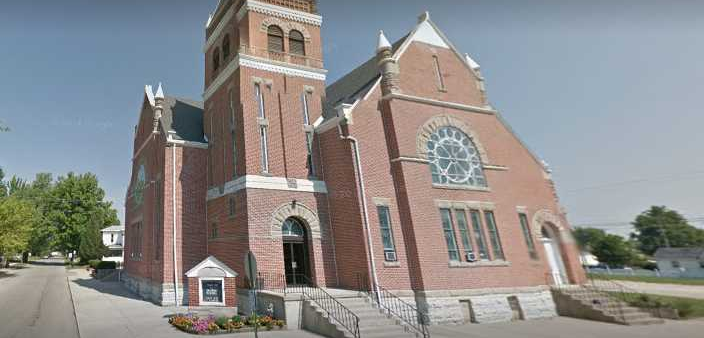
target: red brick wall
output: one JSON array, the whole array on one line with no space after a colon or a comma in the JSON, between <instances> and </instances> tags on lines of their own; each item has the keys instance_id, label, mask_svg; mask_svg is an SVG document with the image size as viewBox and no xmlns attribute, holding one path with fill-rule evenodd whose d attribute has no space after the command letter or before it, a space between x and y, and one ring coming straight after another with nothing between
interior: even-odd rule
<instances>
[{"instance_id":1,"label":"red brick wall","mask_svg":"<svg viewBox=\"0 0 704 338\"><path fill-rule=\"evenodd\" d=\"M188 284L188 306L195 307L199 306L199 300L200 302L199 293L199 279L196 277L190 277L192 278L187 278Z\"/></svg>"}]
</instances>

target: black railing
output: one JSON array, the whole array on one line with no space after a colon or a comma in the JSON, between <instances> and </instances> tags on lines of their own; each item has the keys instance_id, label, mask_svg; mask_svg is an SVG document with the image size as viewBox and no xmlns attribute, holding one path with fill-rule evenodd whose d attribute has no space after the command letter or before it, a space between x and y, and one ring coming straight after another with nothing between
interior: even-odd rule
<instances>
[{"instance_id":1,"label":"black railing","mask_svg":"<svg viewBox=\"0 0 704 338\"><path fill-rule=\"evenodd\" d=\"M327 313L329 317L333 319L348 330L354 337L359 338L360 336L359 323L359 317L331 295L323 289L315 286L304 276L301 277L308 282L306 285L296 285L292 286L292 290L299 290L307 298L314 302L323 310Z\"/></svg>"},{"instance_id":2,"label":"black railing","mask_svg":"<svg viewBox=\"0 0 704 338\"><path fill-rule=\"evenodd\" d=\"M359 317L323 289L319 287L306 276L301 274L291 275L287 275L275 273L259 272L257 276L257 289L287 294L301 294L307 299L316 303L330 318L338 323L350 332L356 338L360 338L359 323ZM249 281L245 278L238 287L249 288Z\"/></svg>"},{"instance_id":3,"label":"black railing","mask_svg":"<svg viewBox=\"0 0 704 338\"><path fill-rule=\"evenodd\" d=\"M425 338L430 338L430 333L428 327L430 321L428 315L420 311L415 307L381 286L370 283L365 275L358 274L357 277L358 290L362 292L366 292L374 303L381 309L385 310L388 314L400 320L411 330Z\"/></svg>"}]
</instances>

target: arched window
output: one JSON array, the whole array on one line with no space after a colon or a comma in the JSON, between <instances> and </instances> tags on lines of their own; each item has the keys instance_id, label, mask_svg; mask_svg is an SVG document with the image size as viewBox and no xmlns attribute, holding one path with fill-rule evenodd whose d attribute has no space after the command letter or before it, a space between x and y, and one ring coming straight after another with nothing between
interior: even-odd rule
<instances>
[{"instance_id":1,"label":"arched window","mask_svg":"<svg viewBox=\"0 0 704 338\"><path fill-rule=\"evenodd\" d=\"M274 52L284 52L284 37L282 29L277 26L273 25L268 27L268 50Z\"/></svg>"},{"instance_id":2,"label":"arched window","mask_svg":"<svg viewBox=\"0 0 704 338\"><path fill-rule=\"evenodd\" d=\"M463 132L459 129L454 127L447 126L440 128L433 133L427 143L428 149L428 158L430 162L433 183L446 185L463 186L486 187L487 183L483 171L482 164L479 153L472 140Z\"/></svg>"},{"instance_id":3,"label":"arched window","mask_svg":"<svg viewBox=\"0 0 704 338\"><path fill-rule=\"evenodd\" d=\"M289 34L289 49L291 54L300 55L305 56L305 40L303 35L300 31L292 30Z\"/></svg>"},{"instance_id":4,"label":"arched window","mask_svg":"<svg viewBox=\"0 0 704 338\"><path fill-rule=\"evenodd\" d=\"M217 71L219 69L220 65L220 54L219 49L216 48L213 53L212 57L213 67L213 71Z\"/></svg>"},{"instance_id":5,"label":"arched window","mask_svg":"<svg viewBox=\"0 0 704 338\"><path fill-rule=\"evenodd\" d=\"M302 224L294 218L289 218L284 221L282 228L282 235L288 237L304 237L304 232Z\"/></svg>"},{"instance_id":6,"label":"arched window","mask_svg":"<svg viewBox=\"0 0 704 338\"><path fill-rule=\"evenodd\" d=\"M228 33L224 38L223 40L222 47L223 56L223 60L227 60L229 58L230 54L230 37Z\"/></svg>"}]
</instances>

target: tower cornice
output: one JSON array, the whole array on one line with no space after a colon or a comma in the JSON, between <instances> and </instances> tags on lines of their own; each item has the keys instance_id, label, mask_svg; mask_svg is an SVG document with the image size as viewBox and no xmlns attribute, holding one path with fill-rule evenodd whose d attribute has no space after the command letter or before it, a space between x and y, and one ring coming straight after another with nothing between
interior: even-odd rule
<instances>
[{"instance_id":1,"label":"tower cornice","mask_svg":"<svg viewBox=\"0 0 704 338\"><path fill-rule=\"evenodd\" d=\"M299 11L285 7L275 5L253 0L246 0L237 14L237 21L240 21L246 14L249 11L277 17L284 19L320 27L322 24L322 16L315 14Z\"/></svg>"}]
</instances>

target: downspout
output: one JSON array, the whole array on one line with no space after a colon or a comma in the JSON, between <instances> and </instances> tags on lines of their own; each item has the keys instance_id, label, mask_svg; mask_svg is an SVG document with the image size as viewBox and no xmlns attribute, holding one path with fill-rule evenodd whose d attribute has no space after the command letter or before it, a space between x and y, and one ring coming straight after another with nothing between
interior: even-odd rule
<instances>
[{"instance_id":1,"label":"downspout","mask_svg":"<svg viewBox=\"0 0 704 338\"><path fill-rule=\"evenodd\" d=\"M364 225L365 226L367 243L369 248L370 264L374 286L373 287L377 300L378 304L381 304L381 300L379 290L379 285L374 256L373 244L372 242L369 221L368 211L363 173L359 148L357 139L349 135L343 136L341 125L338 125L338 131L341 139L350 141L354 149L355 157L355 170L359 179L359 183L360 197L362 201Z\"/></svg>"},{"instance_id":2,"label":"downspout","mask_svg":"<svg viewBox=\"0 0 704 338\"><path fill-rule=\"evenodd\" d=\"M176 146L172 144L172 211L172 236L173 258L174 280L174 284L175 306L178 307L179 305L178 279L177 260L177 243L176 239L177 229L176 216L177 212L176 203Z\"/></svg>"}]
</instances>

